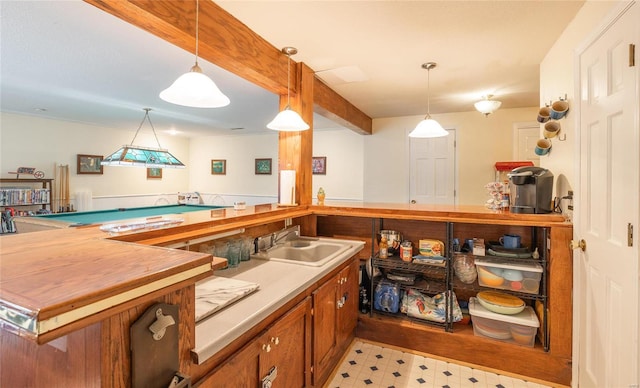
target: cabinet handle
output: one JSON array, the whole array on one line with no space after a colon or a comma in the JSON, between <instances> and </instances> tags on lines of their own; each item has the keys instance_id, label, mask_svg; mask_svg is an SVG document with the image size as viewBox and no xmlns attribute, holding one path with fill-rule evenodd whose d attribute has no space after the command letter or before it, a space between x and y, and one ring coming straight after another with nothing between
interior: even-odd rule
<instances>
[{"instance_id":1,"label":"cabinet handle","mask_svg":"<svg viewBox=\"0 0 640 388\"><path fill-rule=\"evenodd\" d=\"M270 344L263 344L262 349L266 351L266 352L270 352L271 350L271 348Z\"/></svg>"},{"instance_id":2,"label":"cabinet handle","mask_svg":"<svg viewBox=\"0 0 640 388\"><path fill-rule=\"evenodd\" d=\"M343 299L341 299L337 301L337 307L338 309L342 308L344 304L342 300Z\"/></svg>"},{"instance_id":3,"label":"cabinet handle","mask_svg":"<svg viewBox=\"0 0 640 388\"><path fill-rule=\"evenodd\" d=\"M276 345L280 344L279 343L279 337L272 337L271 340L271 342L275 344Z\"/></svg>"}]
</instances>

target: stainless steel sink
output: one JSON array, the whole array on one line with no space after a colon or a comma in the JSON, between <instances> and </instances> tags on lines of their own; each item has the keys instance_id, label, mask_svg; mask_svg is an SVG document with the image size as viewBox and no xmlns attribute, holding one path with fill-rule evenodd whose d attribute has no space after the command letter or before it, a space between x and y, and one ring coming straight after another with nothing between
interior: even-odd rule
<instances>
[{"instance_id":1,"label":"stainless steel sink","mask_svg":"<svg viewBox=\"0 0 640 388\"><path fill-rule=\"evenodd\" d=\"M293 263L302 265L317 266L321 266L345 252L353 246L350 242L343 240L339 240L319 238L309 238L301 237L301 238L288 241L282 244L277 245L264 251L259 252L251 256L252 258L259 259Z\"/></svg>"}]
</instances>

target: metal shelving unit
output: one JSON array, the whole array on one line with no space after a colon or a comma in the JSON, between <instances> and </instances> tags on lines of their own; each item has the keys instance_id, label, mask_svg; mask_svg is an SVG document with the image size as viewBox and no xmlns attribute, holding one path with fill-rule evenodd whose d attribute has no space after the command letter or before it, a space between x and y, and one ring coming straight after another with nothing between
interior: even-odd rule
<instances>
[{"instance_id":1,"label":"metal shelving unit","mask_svg":"<svg viewBox=\"0 0 640 388\"><path fill-rule=\"evenodd\" d=\"M476 292L484 290L497 290L493 288L480 286L477 280L471 284L466 284L455 278L452 264L453 256L453 241L455 223L446 221L446 254L444 266L436 266L402 261L398 256L391 256L386 259L379 259L375 250L376 233L375 222L372 219L372 237L371 260L372 268L376 268L382 271L397 271L402 273L419 275L414 284L404 284L396 282L401 290L414 289L431 296L443 292L447 293L446 304L446 322L440 323L414 318L402 313L390 313L373 309L373 301L377 284L384 279L384 275L372 278L370 292L372 303L370 314L386 316L417 322L431 326L441 327L450 332L453 332L453 296L457 291ZM541 328L543 335L543 349L549 352L548 320L547 314L548 306L548 276L549 228L539 227L531 227L531 252L537 246L540 255L538 259L526 258L514 258L495 256L488 256L504 263L523 264L539 264L542 268L542 275L538 294L533 294L507 290L498 290L516 296L527 301L540 301L543 306ZM379 227L382 229L382 219Z\"/></svg>"}]
</instances>

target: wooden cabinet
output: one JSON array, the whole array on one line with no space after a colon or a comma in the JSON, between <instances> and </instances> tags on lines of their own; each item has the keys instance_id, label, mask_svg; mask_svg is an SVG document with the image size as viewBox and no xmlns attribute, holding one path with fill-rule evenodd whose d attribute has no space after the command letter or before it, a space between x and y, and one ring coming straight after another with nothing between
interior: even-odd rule
<instances>
[{"instance_id":1,"label":"wooden cabinet","mask_svg":"<svg viewBox=\"0 0 640 388\"><path fill-rule=\"evenodd\" d=\"M309 375L310 357L308 341L311 332L310 325L311 298L306 298L233 355L228 360L195 386L217 388L223 387L234 388L261 387L263 378L269 375L271 371L276 370L270 386L274 388L304 387L309 385Z\"/></svg>"},{"instance_id":2,"label":"wooden cabinet","mask_svg":"<svg viewBox=\"0 0 640 388\"><path fill-rule=\"evenodd\" d=\"M351 263L330 280L317 289L313 294L313 304L314 308L313 319L314 368L313 379L314 385L319 385L324 382L354 335L358 314L358 296L359 286L358 281L359 261L352 259Z\"/></svg>"}]
</instances>

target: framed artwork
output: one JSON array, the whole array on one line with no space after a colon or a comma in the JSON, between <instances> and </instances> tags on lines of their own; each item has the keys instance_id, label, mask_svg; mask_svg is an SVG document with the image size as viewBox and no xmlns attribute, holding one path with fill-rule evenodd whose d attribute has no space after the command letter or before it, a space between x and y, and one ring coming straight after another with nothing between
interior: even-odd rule
<instances>
[{"instance_id":1,"label":"framed artwork","mask_svg":"<svg viewBox=\"0 0 640 388\"><path fill-rule=\"evenodd\" d=\"M312 157L312 174L316 174L325 175L326 173L326 157Z\"/></svg>"},{"instance_id":2,"label":"framed artwork","mask_svg":"<svg viewBox=\"0 0 640 388\"><path fill-rule=\"evenodd\" d=\"M103 174L103 167L101 164L104 156L94 155L77 154L77 174Z\"/></svg>"},{"instance_id":3,"label":"framed artwork","mask_svg":"<svg viewBox=\"0 0 640 388\"><path fill-rule=\"evenodd\" d=\"M271 175L272 173L272 159L270 158L266 158L264 159L255 159L255 174L257 175L262 174Z\"/></svg>"},{"instance_id":4,"label":"framed artwork","mask_svg":"<svg viewBox=\"0 0 640 388\"><path fill-rule=\"evenodd\" d=\"M219 159L217 160L211 160L211 174L214 175L226 175L226 160L223 160Z\"/></svg>"},{"instance_id":5,"label":"framed artwork","mask_svg":"<svg viewBox=\"0 0 640 388\"><path fill-rule=\"evenodd\" d=\"M147 168L147 179L162 179L162 168Z\"/></svg>"}]
</instances>

